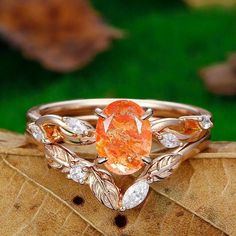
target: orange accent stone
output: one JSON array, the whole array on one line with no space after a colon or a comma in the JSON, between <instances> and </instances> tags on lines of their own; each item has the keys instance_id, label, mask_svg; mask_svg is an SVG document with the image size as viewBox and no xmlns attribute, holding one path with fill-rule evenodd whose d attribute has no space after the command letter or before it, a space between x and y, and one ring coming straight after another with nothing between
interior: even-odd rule
<instances>
[{"instance_id":1,"label":"orange accent stone","mask_svg":"<svg viewBox=\"0 0 236 236\"><path fill-rule=\"evenodd\" d=\"M184 133L187 134L192 134L196 132L201 132L202 129L201 128L198 121L192 120L186 120L184 124L184 129L185 127Z\"/></svg>"},{"instance_id":2,"label":"orange accent stone","mask_svg":"<svg viewBox=\"0 0 236 236\"><path fill-rule=\"evenodd\" d=\"M61 137L58 127L54 125L44 125L43 128L46 134L46 136L50 141L54 142L56 141L60 141L61 139Z\"/></svg>"},{"instance_id":3,"label":"orange accent stone","mask_svg":"<svg viewBox=\"0 0 236 236\"><path fill-rule=\"evenodd\" d=\"M204 136L204 135L206 132L206 130L203 130L200 125L198 121L194 120L186 120L184 124L184 134L191 135L191 138L187 140L190 142L193 142L199 139Z\"/></svg>"},{"instance_id":4,"label":"orange accent stone","mask_svg":"<svg viewBox=\"0 0 236 236\"><path fill-rule=\"evenodd\" d=\"M143 161L140 159L145 156L149 156L150 154L152 142L152 137L151 126L149 120L141 120L141 116L144 114L144 110L137 104L131 101L123 100L118 100L108 105L103 111L107 115L107 119L99 118L96 127L96 146L97 152L100 157L107 157L108 160L105 164L106 168L112 172L119 175L126 175L134 173L144 166Z\"/></svg>"}]
</instances>

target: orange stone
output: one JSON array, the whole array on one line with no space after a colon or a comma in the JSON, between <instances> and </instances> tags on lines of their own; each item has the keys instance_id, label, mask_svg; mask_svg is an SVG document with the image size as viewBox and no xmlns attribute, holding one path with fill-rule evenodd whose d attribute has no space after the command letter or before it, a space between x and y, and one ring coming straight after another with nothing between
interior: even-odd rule
<instances>
[{"instance_id":1,"label":"orange stone","mask_svg":"<svg viewBox=\"0 0 236 236\"><path fill-rule=\"evenodd\" d=\"M108 160L105 163L106 168L112 172L119 175L126 175L134 173L144 166L144 164L141 158L150 155L152 140L151 126L149 120L142 120L141 117L144 113L144 110L137 104L131 101L123 100L118 100L108 105L103 111L107 116L107 119L99 118L96 127L96 148L99 157L107 157Z\"/></svg>"}]
</instances>

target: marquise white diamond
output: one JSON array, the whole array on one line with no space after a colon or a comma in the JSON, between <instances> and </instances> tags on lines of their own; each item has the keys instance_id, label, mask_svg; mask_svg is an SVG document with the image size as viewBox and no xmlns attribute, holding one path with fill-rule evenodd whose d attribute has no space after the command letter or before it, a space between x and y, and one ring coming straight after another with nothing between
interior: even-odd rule
<instances>
[{"instance_id":1,"label":"marquise white diamond","mask_svg":"<svg viewBox=\"0 0 236 236\"><path fill-rule=\"evenodd\" d=\"M139 205L139 204L143 202L147 195L149 190L149 185L146 180L140 180L128 188L123 197L122 202L122 208L126 209L130 209L135 207Z\"/></svg>"},{"instance_id":2,"label":"marquise white diamond","mask_svg":"<svg viewBox=\"0 0 236 236\"><path fill-rule=\"evenodd\" d=\"M179 146L180 145L180 141L177 137L177 136L171 133L164 133L160 135L162 136L161 137L160 140L159 140L162 145L168 148L174 148Z\"/></svg>"},{"instance_id":3,"label":"marquise white diamond","mask_svg":"<svg viewBox=\"0 0 236 236\"><path fill-rule=\"evenodd\" d=\"M75 165L77 166L73 166L70 170L70 178L76 182L83 183L87 175L87 173L88 172L84 171L84 166L82 165Z\"/></svg>"},{"instance_id":4,"label":"marquise white diamond","mask_svg":"<svg viewBox=\"0 0 236 236\"><path fill-rule=\"evenodd\" d=\"M89 130L93 128L92 126L91 126L86 122L73 117L63 117L63 120L66 124L74 133L79 134L79 135L84 133L84 132Z\"/></svg>"},{"instance_id":5,"label":"marquise white diamond","mask_svg":"<svg viewBox=\"0 0 236 236\"><path fill-rule=\"evenodd\" d=\"M202 120L200 122L201 127L204 129L208 129L212 127L213 125L211 121L211 117L208 115L202 115L202 119L201 117Z\"/></svg>"},{"instance_id":6,"label":"marquise white diamond","mask_svg":"<svg viewBox=\"0 0 236 236\"><path fill-rule=\"evenodd\" d=\"M39 126L34 123L29 124L29 129L31 132L34 138L39 141L43 142L45 138L44 135L43 131L41 130Z\"/></svg>"}]
</instances>

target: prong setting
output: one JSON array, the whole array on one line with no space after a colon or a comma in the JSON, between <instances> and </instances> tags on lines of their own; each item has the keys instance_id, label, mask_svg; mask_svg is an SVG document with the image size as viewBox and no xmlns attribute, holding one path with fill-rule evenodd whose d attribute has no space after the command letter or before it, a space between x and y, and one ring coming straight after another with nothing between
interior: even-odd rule
<instances>
[{"instance_id":1,"label":"prong setting","mask_svg":"<svg viewBox=\"0 0 236 236\"><path fill-rule=\"evenodd\" d=\"M107 160L107 157L97 157L96 162L98 164L102 164L106 162L107 162L108 158Z\"/></svg>"},{"instance_id":2,"label":"prong setting","mask_svg":"<svg viewBox=\"0 0 236 236\"><path fill-rule=\"evenodd\" d=\"M95 113L97 116L102 118L105 119L107 118L107 116L103 111L102 109L98 108L96 108L95 111Z\"/></svg>"},{"instance_id":3,"label":"prong setting","mask_svg":"<svg viewBox=\"0 0 236 236\"><path fill-rule=\"evenodd\" d=\"M120 210L122 212L126 210L126 209L124 206L120 207L119 211Z\"/></svg>"},{"instance_id":4,"label":"prong setting","mask_svg":"<svg viewBox=\"0 0 236 236\"><path fill-rule=\"evenodd\" d=\"M150 165L152 163L152 159L149 157L142 157L142 161L146 164Z\"/></svg>"},{"instance_id":5,"label":"prong setting","mask_svg":"<svg viewBox=\"0 0 236 236\"><path fill-rule=\"evenodd\" d=\"M141 117L142 120L145 120L150 118L153 114L153 110L150 108L149 107Z\"/></svg>"},{"instance_id":6,"label":"prong setting","mask_svg":"<svg viewBox=\"0 0 236 236\"><path fill-rule=\"evenodd\" d=\"M148 176L150 177L147 177L147 182L148 184L152 184L154 182L154 178L152 176Z\"/></svg>"}]
</instances>

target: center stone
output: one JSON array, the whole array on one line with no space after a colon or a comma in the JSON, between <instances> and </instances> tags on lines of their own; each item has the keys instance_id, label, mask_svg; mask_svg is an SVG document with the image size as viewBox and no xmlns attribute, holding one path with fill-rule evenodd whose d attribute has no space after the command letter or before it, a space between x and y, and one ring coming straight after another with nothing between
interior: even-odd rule
<instances>
[{"instance_id":1,"label":"center stone","mask_svg":"<svg viewBox=\"0 0 236 236\"><path fill-rule=\"evenodd\" d=\"M152 143L152 137L151 126L149 120L142 120L141 117L144 113L144 110L137 104L131 101L123 100L118 100L108 105L103 111L107 118L99 118L96 127L96 148L99 157L106 157L107 161L105 164L106 168L112 172L119 175L126 175L131 174L139 170L144 164L141 158L144 157L149 157Z\"/></svg>"}]
</instances>

